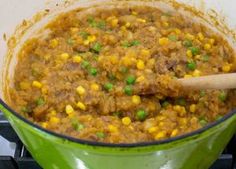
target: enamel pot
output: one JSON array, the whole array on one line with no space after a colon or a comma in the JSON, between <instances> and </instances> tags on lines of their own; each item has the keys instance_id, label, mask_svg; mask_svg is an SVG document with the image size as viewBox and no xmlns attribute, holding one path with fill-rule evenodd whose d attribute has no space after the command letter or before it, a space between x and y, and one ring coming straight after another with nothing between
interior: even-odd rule
<instances>
[{"instance_id":1,"label":"enamel pot","mask_svg":"<svg viewBox=\"0 0 236 169\"><path fill-rule=\"evenodd\" d=\"M9 45L13 44L11 51L7 50L6 42L1 35L0 48L0 69L1 73L0 82L1 89L0 94L1 98L0 103L0 108L26 147L42 168L47 169L207 169L216 160L236 131L236 111L230 112L220 120L208 125L201 129L188 134L165 140L148 143L124 144L110 144L86 141L69 137L46 130L36 125L20 116L7 105L7 86L12 84L11 80L13 76L15 64L17 60L16 55L24 41L28 38L36 34L36 32L57 15L62 12L66 12L78 7L83 8L87 7L92 9L104 7L108 8L119 7L126 5L145 5L162 7L171 10L180 10L187 13L186 9L175 4L176 9L172 8L173 3L170 1L127 1L127 2L103 0L98 1L86 0L76 1L70 4L59 1L59 5L55 5L57 1L42 1L26 0L22 1L14 0L1 0L0 5L0 18L1 22L0 29L0 34L6 33L7 37L13 34L13 30L23 19L31 18L32 15L40 11L44 11L34 20L34 24L27 24L25 28L21 28L13 35L17 38L15 42L9 41ZM207 23L213 27L213 19L218 19L221 27L215 31L222 31L228 40L235 46L234 41L234 32L232 30L236 24L235 14L236 6L236 2L228 0L217 0L204 2L197 0L190 1L181 0L181 3L193 6L201 12L215 17L210 17ZM50 9L49 14L45 14L45 9ZM214 12L210 9L214 7ZM222 19L221 15L226 17ZM27 31L18 31L21 29Z\"/></svg>"}]
</instances>

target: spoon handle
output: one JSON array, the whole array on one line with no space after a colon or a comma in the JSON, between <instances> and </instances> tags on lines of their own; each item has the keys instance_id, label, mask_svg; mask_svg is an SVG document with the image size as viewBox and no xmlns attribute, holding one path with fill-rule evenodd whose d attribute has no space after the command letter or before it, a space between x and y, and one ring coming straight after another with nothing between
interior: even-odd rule
<instances>
[{"instance_id":1,"label":"spoon handle","mask_svg":"<svg viewBox=\"0 0 236 169\"><path fill-rule=\"evenodd\" d=\"M182 86L186 88L202 90L200 89L231 89L236 88L236 73L230 73L228 74L222 74L205 76L199 77L182 79L178 79Z\"/></svg>"}]
</instances>

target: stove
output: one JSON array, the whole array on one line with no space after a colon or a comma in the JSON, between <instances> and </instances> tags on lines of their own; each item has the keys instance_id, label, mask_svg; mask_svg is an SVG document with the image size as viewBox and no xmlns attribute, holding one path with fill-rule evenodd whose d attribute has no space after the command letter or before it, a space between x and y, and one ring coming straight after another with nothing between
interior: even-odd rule
<instances>
[{"instance_id":1,"label":"stove","mask_svg":"<svg viewBox=\"0 0 236 169\"><path fill-rule=\"evenodd\" d=\"M10 125L8 121L4 118L2 113L0 111L0 169L41 169L41 168L37 163L31 156L18 137ZM210 169L236 169L236 134L229 143L222 154L219 157L216 162L212 165Z\"/></svg>"}]
</instances>

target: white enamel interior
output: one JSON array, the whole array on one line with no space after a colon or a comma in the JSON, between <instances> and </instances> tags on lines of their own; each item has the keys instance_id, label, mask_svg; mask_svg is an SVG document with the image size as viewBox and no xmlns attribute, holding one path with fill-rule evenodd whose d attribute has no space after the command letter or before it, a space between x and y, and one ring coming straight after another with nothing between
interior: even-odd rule
<instances>
[{"instance_id":1,"label":"white enamel interior","mask_svg":"<svg viewBox=\"0 0 236 169\"><path fill-rule=\"evenodd\" d=\"M3 96L3 92L2 87L5 81L4 82L5 77L1 75L5 67L4 62L7 50L7 46L5 41L3 39L3 33L7 33L6 34L8 38L14 31L16 26L21 23L23 19L28 19L32 17L36 13L44 9L50 9L55 8L55 4L58 2L62 3L63 2L60 0L6 0L1 0L0 3L0 63L0 70L1 74L0 79L0 97L4 99ZM235 15L236 7L236 1L228 0L177 0L177 1L191 5L207 13L212 13L212 9L216 11L222 16L224 16L227 24L230 29L236 28L236 13ZM60 10L47 17L37 24L22 38L21 43L23 43L27 38L32 36L37 29L41 27L61 11ZM70 10L79 6L81 7L90 5L94 3L99 3L103 1L105 2L109 2L109 0L101 0L97 1L91 0L78 0L74 5L68 8L63 8L63 11ZM13 75L15 62L17 62L16 57L14 57L11 62L10 67L10 79ZM167 8L169 7L159 2L154 2L150 3L148 2L144 2L151 6L155 5L158 6L161 4ZM135 1L134 4L138 4ZM17 49L15 51L17 54Z\"/></svg>"}]
</instances>

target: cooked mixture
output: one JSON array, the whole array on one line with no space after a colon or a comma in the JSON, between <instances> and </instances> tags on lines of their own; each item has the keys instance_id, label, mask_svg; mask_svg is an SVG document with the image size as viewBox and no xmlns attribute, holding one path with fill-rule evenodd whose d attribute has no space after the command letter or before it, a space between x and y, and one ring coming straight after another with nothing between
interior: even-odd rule
<instances>
[{"instance_id":1,"label":"cooked mixture","mask_svg":"<svg viewBox=\"0 0 236 169\"><path fill-rule=\"evenodd\" d=\"M199 23L194 23L192 19L177 13L163 11L149 7L124 8L110 9L99 9L95 12L83 15L77 10L62 15L45 27L45 34L27 41L19 54L19 59L16 67L14 79L14 86L11 90L11 106L24 117L49 130L76 138L95 141L113 143L128 143L143 142L166 139L194 131L221 118L236 106L236 90L205 90L199 91L187 90L177 83L176 78L189 78L212 74L227 73L236 71L235 53L228 43L221 35L215 33L210 29Z\"/></svg>"}]
</instances>

